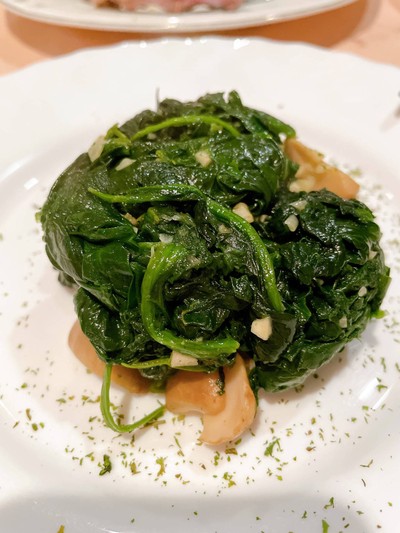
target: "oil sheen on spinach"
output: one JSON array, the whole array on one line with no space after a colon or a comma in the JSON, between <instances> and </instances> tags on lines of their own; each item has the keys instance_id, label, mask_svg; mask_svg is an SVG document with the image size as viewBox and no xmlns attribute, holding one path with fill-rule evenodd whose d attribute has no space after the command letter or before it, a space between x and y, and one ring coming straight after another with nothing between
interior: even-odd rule
<instances>
[{"instance_id":1,"label":"oil sheen on spinach","mask_svg":"<svg viewBox=\"0 0 400 533\"><path fill-rule=\"evenodd\" d=\"M369 209L357 200L344 200L329 192L289 193L287 185L294 177L296 166L282 152L283 139L296 135L292 127L265 113L244 106L234 91L225 98L223 94L208 94L194 102L184 103L169 99L160 102L157 111L144 111L120 127L112 126L101 142L98 157L84 152L56 181L40 214L48 256L63 280L76 285L75 304L81 327L107 366L109 376L112 363L138 368L159 387L173 370L169 366L172 349L195 357L199 363L195 371L209 371L230 363L238 351L255 361L250 380L256 393L259 387L272 392L297 385L362 332L371 318L377 315L390 278L379 243L380 232ZM271 316L273 334L265 342L250 332L253 319ZM231 210L239 202L246 204L255 221L249 223ZM291 232L285 222L291 214L299 220L298 228ZM103 412L107 420L107 396L104 392Z\"/></svg>"}]
</instances>

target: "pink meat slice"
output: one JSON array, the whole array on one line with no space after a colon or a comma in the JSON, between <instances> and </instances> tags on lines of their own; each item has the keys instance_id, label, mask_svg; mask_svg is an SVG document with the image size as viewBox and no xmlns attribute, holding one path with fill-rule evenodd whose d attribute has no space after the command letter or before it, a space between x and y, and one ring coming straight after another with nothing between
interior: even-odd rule
<instances>
[{"instance_id":1,"label":"pink meat slice","mask_svg":"<svg viewBox=\"0 0 400 533\"><path fill-rule=\"evenodd\" d=\"M103 6L114 6L122 10L130 11L134 11L140 8L151 6L156 6L167 12L173 12L175 13L187 11L198 5L205 5L213 9L218 9L233 10L241 6L242 0L89 0L98 7Z\"/></svg>"}]
</instances>

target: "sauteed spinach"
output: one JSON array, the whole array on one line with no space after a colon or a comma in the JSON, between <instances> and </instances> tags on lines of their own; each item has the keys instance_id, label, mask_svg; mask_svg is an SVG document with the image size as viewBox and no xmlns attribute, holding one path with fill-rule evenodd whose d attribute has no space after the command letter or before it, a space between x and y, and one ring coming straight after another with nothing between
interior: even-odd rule
<instances>
[{"instance_id":1,"label":"sauteed spinach","mask_svg":"<svg viewBox=\"0 0 400 533\"><path fill-rule=\"evenodd\" d=\"M380 231L369 208L357 200L344 200L327 191L291 193L288 188L298 167L284 155L282 140L296 135L292 127L265 113L244 106L235 91L225 98L223 94L208 94L194 102L184 103L169 99L160 102L157 111L144 111L120 127L115 125L57 179L40 214L47 254L64 279L77 285L75 304L81 327L108 368L117 363L136 368L160 386L173 370L170 365L171 350L195 357L199 364L190 370L207 372L231 363L237 351L254 360L250 378L255 393L260 387L271 392L297 385L363 331L371 317L376 317L390 278L379 243ZM265 341L250 331L254 320L270 316L273 334ZM107 399L104 395L103 412L107 412Z\"/></svg>"}]
</instances>

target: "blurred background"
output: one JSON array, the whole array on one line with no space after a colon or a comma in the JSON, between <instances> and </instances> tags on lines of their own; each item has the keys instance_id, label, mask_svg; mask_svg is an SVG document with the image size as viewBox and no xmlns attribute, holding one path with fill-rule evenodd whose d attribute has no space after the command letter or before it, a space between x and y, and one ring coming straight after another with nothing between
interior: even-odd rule
<instances>
[{"instance_id":1,"label":"blurred background","mask_svg":"<svg viewBox=\"0 0 400 533\"><path fill-rule=\"evenodd\" d=\"M196 16L203 22L196 27L196 20L189 25L182 21L187 15L176 14L170 18L171 24L165 24L165 19L159 23L157 31L143 31L142 17L132 20L132 31L110 31L101 27L105 23L92 21L91 26L98 24L96 29L69 26L67 18L56 23L48 23L49 16L43 8L36 9L36 5L51 4L51 0L44 2L13 0L3 0L0 5L0 74L5 74L40 60L66 54L85 47L110 45L128 40L149 39L164 37L195 37L201 35L217 35L233 37L261 37L281 41L296 41L309 43L338 51L350 52L377 61L400 66L400 0L377 0L337 1L325 2L329 10L321 11L317 0L315 13L299 16L293 6L294 13L286 13L284 21L264 23L262 11L258 22L249 22L244 13L248 6L261 5L261 0L248 0L238 9L236 13L225 12L226 17L237 17L235 29L211 29L216 24L210 24L210 30L201 13ZM88 7L87 0L71 0L71 10L76 9L76 19ZM69 0L53 0L57 5L67 5ZM223 21L224 12L216 11L214 15ZM104 22L106 12L111 12L111 8L101 8ZM296 0L291 4L299 6L302 0ZM21 10L25 10L24 16L20 16ZM152 14L157 22L159 16ZM271 5L280 0L272 0ZM126 14L120 13L122 19Z\"/></svg>"}]
</instances>

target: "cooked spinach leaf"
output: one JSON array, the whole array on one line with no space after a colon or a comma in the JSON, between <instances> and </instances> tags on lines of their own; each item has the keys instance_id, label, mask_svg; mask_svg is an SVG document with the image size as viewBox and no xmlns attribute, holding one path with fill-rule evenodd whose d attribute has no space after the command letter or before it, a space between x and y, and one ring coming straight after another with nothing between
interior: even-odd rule
<instances>
[{"instance_id":1,"label":"cooked spinach leaf","mask_svg":"<svg viewBox=\"0 0 400 533\"><path fill-rule=\"evenodd\" d=\"M277 276L277 283L285 303L286 312L298 320L295 332L286 327L284 337L289 342L285 350L279 353L278 359L274 360L274 335L266 342L255 341L254 358L259 361L252 375L254 386L274 391L295 385L328 360L351 340L359 336L371 318L376 316L390 280L389 269L385 266L383 253L379 245L380 231L370 210L358 200L344 200L327 191L304 193L291 193L284 188L278 193L267 223L256 223L256 228L267 242L271 243ZM291 231L285 222L291 215L296 216L299 223L295 231ZM276 323L276 336L282 329L282 325ZM301 204L301 210L296 209Z\"/></svg>"},{"instance_id":2,"label":"cooked spinach leaf","mask_svg":"<svg viewBox=\"0 0 400 533\"><path fill-rule=\"evenodd\" d=\"M390 279L379 244L380 232L369 209L359 201L342 200L330 192L290 193L287 187L298 167L286 157L281 146L284 139L295 135L294 129L270 115L244 106L235 91L226 98L221 94L208 94L194 102L162 101L156 111L144 111L121 126L113 126L94 148L79 157L56 181L40 214L48 256L64 283L76 285L75 305L81 326L102 360L107 363L102 395L103 414L111 428L125 432L110 415L108 394L111 366L116 363L136 368L160 386L169 376L171 350L197 358L196 371L210 371L230 363L238 350L256 363L250 376L255 392L259 387L272 391L295 386L344 347L347 342L361 334L370 318L377 315ZM266 316L272 319L272 334L266 341L251 332L252 321ZM244 219L235 212L238 203L247 215ZM296 217L297 228L287 223L289 217ZM159 417L161 410L156 410L146 421Z\"/></svg>"}]
</instances>

